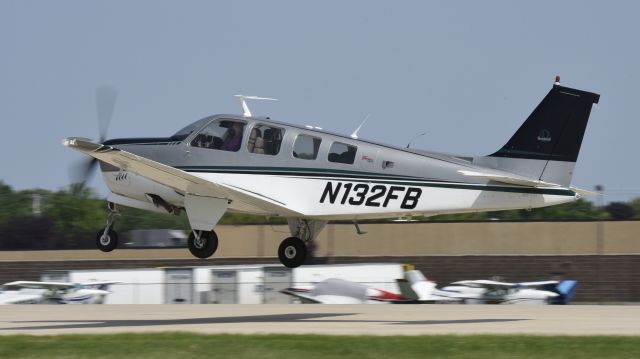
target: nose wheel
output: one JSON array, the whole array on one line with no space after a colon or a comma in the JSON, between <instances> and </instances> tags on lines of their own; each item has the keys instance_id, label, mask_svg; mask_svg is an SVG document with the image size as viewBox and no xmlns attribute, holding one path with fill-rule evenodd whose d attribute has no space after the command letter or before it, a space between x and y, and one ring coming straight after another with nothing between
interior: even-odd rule
<instances>
[{"instance_id":1,"label":"nose wheel","mask_svg":"<svg viewBox=\"0 0 640 359\"><path fill-rule=\"evenodd\" d=\"M282 241L278 249L278 256L280 260L283 265L289 268L295 268L302 265L307 255L307 247L305 243L299 238L295 237L289 237Z\"/></svg>"},{"instance_id":2,"label":"nose wheel","mask_svg":"<svg viewBox=\"0 0 640 359\"><path fill-rule=\"evenodd\" d=\"M213 255L217 249L218 245L218 239L217 234L213 231L192 231L188 239L188 246L190 253L196 257L204 259L209 257Z\"/></svg>"},{"instance_id":3,"label":"nose wheel","mask_svg":"<svg viewBox=\"0 0 640 359\"><path fill-rule=\"evenodd\" d=\"M110 212L108 216L107 221L106 227L99 231L96 236L96 244L98 249L104 252L108 252L112 251L117 247L118 243L118 237L116 232L112 228L116 217L119 213L115 204L111 202L107 202L107 206Z\"/></svg>"}]
</instances>

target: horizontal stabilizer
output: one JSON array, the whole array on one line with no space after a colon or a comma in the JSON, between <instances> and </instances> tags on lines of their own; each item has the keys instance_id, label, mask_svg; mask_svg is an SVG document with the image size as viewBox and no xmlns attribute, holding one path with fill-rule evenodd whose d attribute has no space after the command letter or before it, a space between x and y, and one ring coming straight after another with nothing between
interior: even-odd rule
<instances>
[{"instance_id":1,"label":"horizontal stabilizer","mask_svg":"<svg viewBox=\"0 0 640 359\"><path fill-rule=\"evenodd\" d=\"M473 177L481 178L498 182L517 185L531 187L557 187L560 185L539 180L531 179L523 177L515 176L509 176L500 174L486 173L477 172L475 171L460 170L457 172L466 176Z\"/></svg>"},{"instance_id":2,"label":"horizontal stabilizer","mask_svg":"<svg viewBox=\"0 0 640 359\"><path fill-rule=\"evenodd\" d=\"M603 194L601 193L587 190L571 186L570 189L572 190L581 196L599 196Z\"/></svg>"}]
</instances>

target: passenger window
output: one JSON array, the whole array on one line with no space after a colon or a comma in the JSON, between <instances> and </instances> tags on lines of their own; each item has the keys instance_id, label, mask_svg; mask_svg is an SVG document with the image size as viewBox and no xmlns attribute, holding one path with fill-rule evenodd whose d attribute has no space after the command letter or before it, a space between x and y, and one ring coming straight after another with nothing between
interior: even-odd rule
<instances>
[{"instance_id":1,"label":"passenger window","mask_svg":"<svg viewBox=\"0 0 640 359\"><path fill-rule=\"evenodd\" d=\"M315 160L318 154L320 145L321 143L321 139L316 137L300 134L296 139L294 144L293 151L293 157L308 160Z\"/></svg>"},{"instance_id":2,"label":"passenger window","mask_svg":"<svg viewBox=\"0 0 640 359\"><path fill-rule=\"evenodd\" d=\"M278 155L283 137L284 130L266 125L258 124L252 128L247 144L247 148L250 153L273 155Z\"/></svg>"},{"instance_id":3,"label":"passenger window","mask_svg":"<svg viewBox=\"0 0 640 359\"><path fill-rule=\"evenodd\" d=\"M332 162L349 164L353 164L355 159L355 155L357 150L357 147L338 142L334 142L331 146L330 151L328 157L328 161Z\"/></svg>"},{"instance_id":4,"label":"passenger window","mask_svg":"<svg viewBox=\"0 0 640 359\"><path fill-rule=\"evenodd\" d=\"M227 120L219 120L213 122L204 128L194 139L191 143L191 146L196 147L236 152L241 146L244 127L244 123Z\"/></svg>"}]
</instances>

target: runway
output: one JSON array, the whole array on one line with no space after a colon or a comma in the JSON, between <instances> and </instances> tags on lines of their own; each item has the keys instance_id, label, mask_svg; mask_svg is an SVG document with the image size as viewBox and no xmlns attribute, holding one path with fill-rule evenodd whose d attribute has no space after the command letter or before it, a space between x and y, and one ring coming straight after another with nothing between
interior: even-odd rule
<instances>
[{"instance_id":1,"label":"runway","mask_svg":"<svg viewBox=\"0 0 640 359\"><path fill-rule=\"evenodd\" d=\"M0 307L0 335L19 334L30 334L34 335L177 331L202 333L265 334L285 333L296 334L380 335L477 334L597 335L640 335L640 306L543 306L523 305L517 306L463 305L15 305Z\"/></svg>"}]
</instances>

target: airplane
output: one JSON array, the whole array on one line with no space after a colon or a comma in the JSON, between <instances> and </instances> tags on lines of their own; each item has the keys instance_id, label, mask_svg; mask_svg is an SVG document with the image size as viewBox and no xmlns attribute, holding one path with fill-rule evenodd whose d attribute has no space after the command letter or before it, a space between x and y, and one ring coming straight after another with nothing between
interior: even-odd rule
<instances>
[{"instance_id":1,"label":"airplane","mask_svg":"<svg viewBox=\"0 0 640 359\"><path fill-rule=\"evenodd\" d=\"M287 288L279 292L295 297L303 304L371 304L388 303L405 300L402 295L371 287L364 284L336 278L329 278L315 284L307 286L299 286Z\"/></svg>"},{"instance_id":2,"label":"airplane","mask_svg":"<svg viewBox=\"0 0 640 359\"><path fill-rule=\"evenodd\" d=\"M495 152L485 156L460 156L389 145L361 139L357 130L349 136L329 132L313 126L301 126L252 115L246 101L258 97L238 95L243 108L243 115L220 114L203 118L164 138L127 138L106 140L106 126L101 126L100 141L77 137L63 139L64 145L92 157L83 166L84 180L98 163L109 192L107 199L109 211L106 226L97 233L96 240L98 249L108 252L117 247L118 237L113 228L119 205L163 213L178 214L185 210L191 229L188 244L190 252L197 258L208 258L217 251L218 237L214 229L223 214L229 211L287 218L291 236L283 240L278 247L278 257L282 264L291 268L301 266L307 256L307 247L330 220L352 220L359 234L358 220L488 211L537 208L571 202L591 192L572 187L571 180L592 106L600 101L598 94L562 86L558 76L551 89L507 143ZM108 124L115 102L115 91L98 90L98 120Z\"/></svg>"},{"instance_id":3,"label":"airplane","mask_svg":"<svg viewBox=\"0 0 640 359\"><path fill-rule=\"evenodd\" d=\"M401 293L391 292L359 283L336 278L330 278L311 285L290 287L279 292L295 297L303 304L413 304L438 303L460 303L461 299L451 296L449 292L441 291L436 288L436 283L430 281L418 270L405 271L405 278L396 280Z\"/></svg>"},{"instance_id":4,"label":"airplane","mask_svg":"<svg viewBox=\"0 0 640 359\"><path fill-rule=\"evenodd\" d=\"M575 280L553 281L523 282L519 283L512 283L490 280L464 280L455 282L441 289L444 292L469 304L568 304L574 296L577 284Z\"/></svg>"},{"instance_id":5,"label":"airplane","mask_svg":"<svg viewBox=\"0 0 640 359\"><path fill-rule=\"evenodd\" d=\"M14 287L35 290L39 290L39 293L33 293L40 296L40 300L35 300L38 298L33 298L34 303L75 304L100 304L104 303L105 296L111 293L108 289L109 285L120 283L116 281L108 281L80 283L52 282L26 281L16 281L7 283L3 286L12 288ZM15 302L10 304L16 304Z\"/></svg>"}]
</instances>

